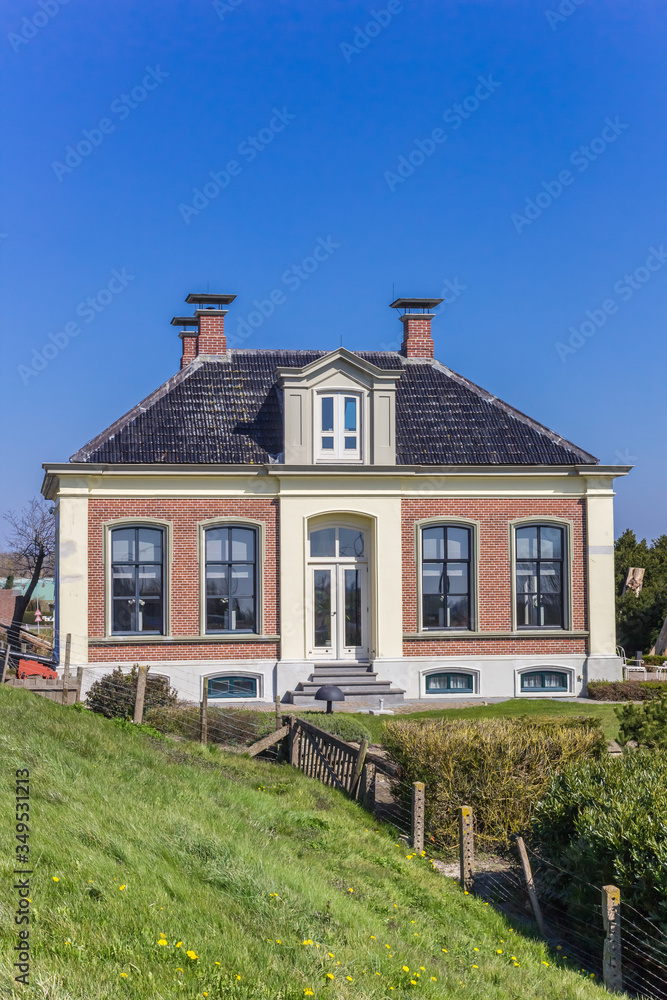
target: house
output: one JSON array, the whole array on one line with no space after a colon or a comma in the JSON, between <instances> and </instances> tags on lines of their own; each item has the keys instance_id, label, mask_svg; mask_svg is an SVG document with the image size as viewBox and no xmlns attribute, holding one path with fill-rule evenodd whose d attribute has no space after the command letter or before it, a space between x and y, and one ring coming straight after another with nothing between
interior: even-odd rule
<instances>
[{"instance_id":1,"label":"house","mask_svg":"<svg viewBox=\"0 0 667 1000\"><path fill-rule=\"evenodd\" d=\"M181 371L77 452L67 464L45 464L44 495L58 504L57 628L72 635L72 662L106 670L139 662L168 677L183 697L198 700L205 684L209 698L240 703L286 701L305 706L323 681L334 680L359 704L435 698L580 695L591 678L621 679L621 662L615 649L613 525L613 480L630 469L600 465L596 458L436 361L431 326L439 299L398 299L392 303L404 330L400 351L230 349L224 320L235 295L190 294L195 314L172 319L182 341Z\"/></svg>"}]
</instances>

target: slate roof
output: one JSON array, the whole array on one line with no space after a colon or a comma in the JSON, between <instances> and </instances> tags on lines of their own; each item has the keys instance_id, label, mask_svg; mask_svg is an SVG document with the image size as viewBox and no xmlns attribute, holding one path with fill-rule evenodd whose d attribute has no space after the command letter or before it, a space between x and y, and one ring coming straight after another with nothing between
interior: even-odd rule
<instances>
[{"instance_id":1,"label":"slate roof","mask_svg":"<svg viewBox=\"0 0 667 1000\"><path fill-rule=\"evenodd\" d=\"M279 461L283 446L281 401L275 373L277 367L302 367L329 353L322 351L231 350L226 360L198 358L71 457L70 462L95 463L267 464ZM396 389L396 460L398 465L556 465L597 464L597 459L436 361L409 361L396 352L355 352L357 356L383 369L402 370Z\"/></svg>"}]
</instances>

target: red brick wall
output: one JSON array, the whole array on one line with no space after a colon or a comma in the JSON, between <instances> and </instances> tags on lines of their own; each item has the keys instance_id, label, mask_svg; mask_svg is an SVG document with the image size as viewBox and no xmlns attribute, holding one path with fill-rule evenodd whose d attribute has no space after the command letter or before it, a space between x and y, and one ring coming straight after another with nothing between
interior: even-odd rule
<instances>
[{"instance_id":1,"label":"red brick wall","mask_svg":"<svg viewBox=\"0 0 667 1000\"><path fill-rule=\"evenodd\" d=\"M586 630L587 624L585 562L585 504L581 499L517 499L407 499L402 502L403 592L403 633L417 633L417 568L415 560L415 522L425 518L440 516L469 518L479 523L479 564L476 575L479 592L479 627L480 632L511 631L511 574L508 523L514 519L529 516L543 516L562 517L572 522L572 621L574 630ZM582 653L586 651L586 640L551 637L482 638L478 636L473 639L442 640L421 638L403 640L404 655L442 655L490 654L504 655Z\"/></svg>"},{"instance_id":2,"label":"red brick wall","mask_svg":"<svg viewBox=\"0 0 667 1000\"><path fill-rule=\"evenodd\" d=\"M418 314L406 314L400 319L403 323L403 340L401 351L407 358L434 358L434 344L431 332L431 319Z\"/></svg>"},{"instance_id":3,"label":"red brick wall","mask_svg":"<svg viewBox=\"0 0 667 1000\"><path fill-rule=\"evenodd\" d=\"M88 628L90 637L104 637L105 589L103 554L104 524L121 517L153 518L171 523L173 544L170 592L171 636L198 636L200 631L200 568L198 560L198 522L217 517L246 517L264 523L264 547L262 572L263 612L263 630L265 634L277 635L279 631L278 554L279 511L277 500L267 499L210 500L190 499L93 499L89 501L89 613ZM90 648L90 661L135 660L139 656L153 660L255 658L273 659L279 655L277 643L216 642L213 636L209 642L201 643L165 645L155 642Z\"/></svg>"}]
</instances>

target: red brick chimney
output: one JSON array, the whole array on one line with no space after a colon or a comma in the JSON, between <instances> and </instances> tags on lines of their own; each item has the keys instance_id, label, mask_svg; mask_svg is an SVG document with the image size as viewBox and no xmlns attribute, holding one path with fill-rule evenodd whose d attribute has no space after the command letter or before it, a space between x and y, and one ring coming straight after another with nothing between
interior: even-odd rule
<instances>
[{"instance_id":1,"label":"red brick chimney","mask_svg":"<svg viewBox=\"0 0 667 1000\"><path fill-rule=\"evenodd\" d=\"M182 340L182 346L181 369L196 357L197 351L197 331L191 332L183 330L179 335Z\"/></svg>"},{"instance_id":2,"label":"red brick chimney","mask_svg":"<svg viewBox=\"0 0 667 1000\"><path fill-rule=\"evenodd\" d=\"M401 353L408 358L434 358L434 344L431 332L431 321L436 314L429 311L441 303L443 299L400 298L391 303L392 308L403 309L404 313L398 317L403 325L403 341L401 347Z\"/></svg>"},{"instance_id":3,"label":"red brick chimney","mask_svg":"<svg viewBox=\"0 0 667 1000\"><path fill-rule=\"evenodd\" d=\"M173 317L171 325L184 327L181 332L182 345L181 370L199 355L212 356L225 356L227 352L226 339L224 331L224 318L228 310L222 307L233 302L236 296L227 294L191 293L186 297L185 302L199 306L191 317Z\"/></svg>"},{"instance_id":4,"label":"red brick chimney","mask_svg":"<svg viewBox=\"0 0 667 1000\"><path fill-rule=\"evenodd\" d=\"M226 337L224 331L224 317L229 310L223 309L197 309L194 315L199 320L197 343L197 355L226 355Z\"/></svg>"}]
</instances>

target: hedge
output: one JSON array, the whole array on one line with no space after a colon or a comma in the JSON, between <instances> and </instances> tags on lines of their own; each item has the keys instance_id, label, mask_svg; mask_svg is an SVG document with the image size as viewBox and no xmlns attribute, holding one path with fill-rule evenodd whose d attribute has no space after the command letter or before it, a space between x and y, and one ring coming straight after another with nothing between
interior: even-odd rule
<instances>
[{"instance_id":1,"label":"hedge","mask_svg":"<svg viewBox=\"0 0 667 1000\"><path fill-rule=\"evenodd\" d=\"M136 699L139 665L135 664L127 675L118 667L92 684L87 694L85 703L88 708L109 718L132 718ZM177 698L176 691L171 688L167 678L149 673L146 682L144 705L145 711L152 708L175 705Z\"/></svg>"},{"instance_id":2,"label":"hedge","mask_svg":"<svg viewBox=\"0 0 667 1000\"><path fill-rule=\"evenodd\" d=\"M604 701L641 701L648 700L658 697L667 690L667 681L649 681L628 680L624 681L590 681L587 685L587 696L593 700Z\"/></svg>"},{"instance_id":3,"label":"hedge","mask_svg":"<svg viewBox=\"0 0 667 1000\"><path fill-rule=\"evenodd\" d=\"M534 803L540 798L552 773L568 761L588 756L598 758L607 750L598 719L574 717L538 719L523 718L442 721L393 721L385 724L383 742L391 759L400 766L400 776L394 790L407 806L412 781L423 781L426 787L426 830L436 845L453 846L456 841L457 809L462 803L474 807L476 835L481 847L509 846L514 834L525 830L529 823Z\"/></svg>"}]
</instances>

